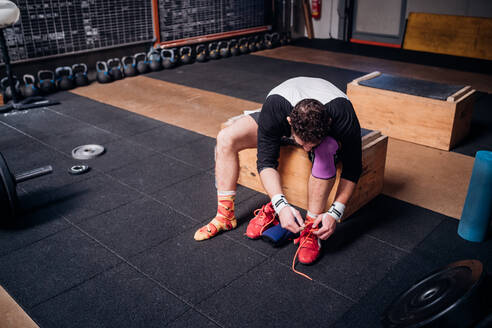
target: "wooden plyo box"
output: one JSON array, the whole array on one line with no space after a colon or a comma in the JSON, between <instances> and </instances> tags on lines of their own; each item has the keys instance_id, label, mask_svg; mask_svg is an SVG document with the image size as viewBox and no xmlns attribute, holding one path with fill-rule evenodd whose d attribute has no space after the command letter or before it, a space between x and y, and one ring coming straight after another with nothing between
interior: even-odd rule
<instances>
[{"instance_id":1,"label":"wooden plyo box","mask_svg":"<svg viewBox=\"0 0 492 328\"><path fill-rule=\"evenodd\" d=\"M362 173L355 190L347 206L342 220L348 217L360 208L382 192L387 148L387 136L382 135L379 131L372 131L362 137ZM289 203L307 210L307 187L312 165L307 153L300 146L286 145L281 147L278 171L280 175L284 193ZM240 171L238 183L247 187L266 194L263 188L257 169L257 148L252 148L239 151ZM337 167L337 176L332 180L333 186L326 205L326 211L334 200L340 179L341 169L340 162ZM225 123L222 127L229 125Z\"/></svg>"},{"instance_id":2,"label":"wooden plyo box","mask_svg":"<svg viewBox=\"0 0 492 328\"><path fill-rule=\"evenodd\" d=\"M384 77L377 71L356 79L347 84L347 94L353 105L361 125L369 129L378 130L387 136L448 151L468 134L470 127L475 95L475 90L468 86L451 86L425 81L393 77L389 78L390 89L381 88L377 87L377 80ZM405 92L397 91L399 82ZM421 92L424 96L415 94ZM375 86L368 86L372 82ZM396 88L391 89L396 84Z\"/></svg>"}]
</instances>

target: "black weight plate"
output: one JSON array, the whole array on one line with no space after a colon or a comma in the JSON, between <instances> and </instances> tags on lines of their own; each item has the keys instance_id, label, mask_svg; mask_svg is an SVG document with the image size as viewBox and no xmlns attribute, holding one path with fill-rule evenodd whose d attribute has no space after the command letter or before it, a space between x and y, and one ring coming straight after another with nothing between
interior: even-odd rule
<instances>
[{"instance_id":1,"label":"black weight plate","mask_svg":"<svg viewBox=\"0 0 492 328\"><path fill-rule=\"evenodd\" d=\"M472 291L482 282L484 274L482 264L478 261L468 260L453 263L438 271L431 274L411 287L397 298L388 308L383 317L383 324L387 327L423 327L438 320L449 313L463 302L467 302L469 297L473 295Z\"/></svg>"},{"instance_id":2,"label":"black weight plate","mask_svg":"<svg viewBox=\"0 0 492 328\"><path fill-rule=\"evenodd\" d=\"M15 212L17 204L17 196L16 187L10 171L7 165L7 163L3 155L0 153L0 191L0 209L2 213L7 213L7 219L15 218Z\"/></svg>"}]
</instances>

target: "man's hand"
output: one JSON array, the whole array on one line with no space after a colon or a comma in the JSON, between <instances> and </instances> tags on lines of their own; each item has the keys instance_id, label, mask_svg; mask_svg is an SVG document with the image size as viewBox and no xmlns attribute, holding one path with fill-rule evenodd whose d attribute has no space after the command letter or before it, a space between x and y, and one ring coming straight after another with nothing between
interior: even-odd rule
<instances>
[{"instance_id":1,"label":"man's hand","mask_svg":"<svg viewBox=\"0 0 492 328\"><path fill-rule=\"evenodd\" d=\"M282 228L286 229L294 233L300 232L304 227L303 219L299 211L292 206L288 205L281 210L279 214L279 220Z\"/></svg>"},{"instance_id":2,"label":"man's hand","mask_svg":"<svg viewBox=\"0 0 492 328\"><path fill-rule=\"evenodd\" d=\"M336 222L334 218L329 214L326 212L324 213L319 215L318 217L313 224L312 228L316 228L320 223L322 223L322 227L318 230L313 232L317 237L323 240L325 240L331 236L334 232L336 227Z\"/></svg>"}]
</instances>

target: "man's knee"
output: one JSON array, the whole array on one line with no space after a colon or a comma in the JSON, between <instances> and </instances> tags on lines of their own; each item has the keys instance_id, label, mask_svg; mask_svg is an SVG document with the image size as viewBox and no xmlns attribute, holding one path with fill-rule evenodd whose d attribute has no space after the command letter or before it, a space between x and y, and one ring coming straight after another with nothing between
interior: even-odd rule
<instances>
[{"instance_id":1,"label":"man's knee","mask_svg":"<svg viewBox=\"0 0 492 328\"><path fill-rule=\"evenodd\" d=\"M241 119L237 121L233 124L223 129L218 133L217 138L217 152L238 152L243 149L257 146L256 145L257 125L251 118L247 117Z\"/></svg>"},{"instance_id":2,"label":"man's knee","mask_svg":"<svg viewBox=\"0 0 492 328\"><path fill-rule=\"evenodd\" d=\"M235 135L232 130L232 126L230 126L220 131L217 137L217 146L216 151L219 152L233 152L237 151L236 146L238 139Z\"/></svg>"}]
</instances>

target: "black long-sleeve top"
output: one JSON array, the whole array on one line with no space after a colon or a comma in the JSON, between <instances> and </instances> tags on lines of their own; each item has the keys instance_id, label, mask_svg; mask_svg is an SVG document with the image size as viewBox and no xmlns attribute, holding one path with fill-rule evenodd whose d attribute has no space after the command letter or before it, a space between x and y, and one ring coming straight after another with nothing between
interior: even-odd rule
<instances>
[{"instance_id":1,"label":"black long-sleeve top","mask_svg":"<svg viewBox=\"0 0 492 328\"><path fill-rule=\"evenodd\" d=\"M286 81L275 88L269 93L260 113L258 124L258 147L257 168L259 173L266 168L277 168L281 141L282 137L291 137L291 127L286 119L290 114L295 105L301 100L309 98L315 99L321 102L332 119L330 135L342 145L338 154L343 166L341 177L357 183L362 170L361 130L359 122L351 103L343 92L327 81L318 78L298 77Z\"/></svg>"}]
</instances>

